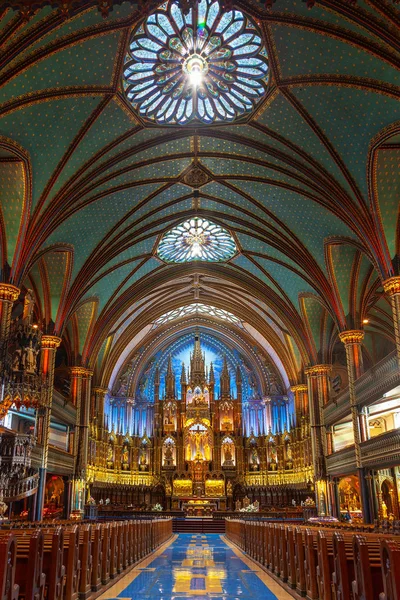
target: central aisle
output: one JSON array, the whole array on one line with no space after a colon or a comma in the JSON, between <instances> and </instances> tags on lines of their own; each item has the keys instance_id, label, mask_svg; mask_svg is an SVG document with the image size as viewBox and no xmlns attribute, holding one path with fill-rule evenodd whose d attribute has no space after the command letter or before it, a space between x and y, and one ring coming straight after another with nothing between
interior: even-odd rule
<instances>
[{"instance_id":1,"label":"central aisle","mask_svg":"<svg viewBox=\"0 0 400 600\"><path fill-rule=\"evenodd\" d=\"M218 534L180 534L174 541L140 563L128 574L101 596L100 600L117 598L121 599L176 600L187 600L195 598L222 600L254 600L288 600L292 598L260 568L238 550L229 544L224 542Z\"/></svg>"}]
</instances>

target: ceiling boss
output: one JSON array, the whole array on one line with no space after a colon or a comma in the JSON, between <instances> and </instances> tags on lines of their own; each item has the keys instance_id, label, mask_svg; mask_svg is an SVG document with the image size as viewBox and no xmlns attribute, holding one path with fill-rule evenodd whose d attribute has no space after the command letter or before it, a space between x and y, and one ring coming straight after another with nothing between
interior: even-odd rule
<instances>
[{"instance_id":1,"label":"ceiling boss","mask_svg":"<svg viewBox=\"0 0 400 600\"><path fill-rule=\"evenodd\" d=\"M218 1L200 0L185 15L181 6L171 2L164 3L133 32L125 62L123 74L123 84L127 98L141 117L157 124L183 124L196 121L206 124L226 121L230 122L252 111L264 95L268 84L268 58L260 33L255 24L248 16L237 10L223 11Z\"/></svg>"}]
</instances>

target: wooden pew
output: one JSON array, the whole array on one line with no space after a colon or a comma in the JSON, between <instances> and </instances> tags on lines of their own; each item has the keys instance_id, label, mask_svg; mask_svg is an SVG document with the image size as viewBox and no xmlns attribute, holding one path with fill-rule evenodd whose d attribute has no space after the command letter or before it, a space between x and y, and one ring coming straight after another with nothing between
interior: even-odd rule
<instances>
[{"instance_id":1,"label":"wooden pew","mask_svg":"<svg viewBox=\"0 0 400 600\"><path fill-rule=\"evenodd\" d=\"M378 598L383 590L383 585L381 564L380 551L380 541L378 538L374 539L369 538L368 542L366 537L356 533L353 538L354 573L355 577L352 583L352 588L354 600L374 600Z\"/></svg>"},{"instance_id":2,"label":"wooden pew","mask_svg":"<svg viewBox=\"0 0 400 600\"><path fill-rule=\"evenodd\" d=\"M79 534L78 525L71 525L66 531L64 537L64 564L66 568L65 585L65 600L77 600L79 593L79 586L81 570L81 562L79 554Z\"/></svg>"},{"instance_id":3,"label":"wooden pew","mask_svg":"<svg viewBox=\"0 0 400 600\"><path fill-rule=\"evenodd\" d=\"M7 533L7 535L0 537L0 600L18 600L19 592L19 586L15 582L16 560L17 547L15 538L12 533Z\"/></svg>"},{"instance_id":4,"label":"wooden pew","mask_svg":"<svg viewBox=\"0 0 400 600\"><path fill-rule=\"evenodd\" d=\"M46 578L43 572L43 551L44 539L42 530L38 529L30 535L19 536L17 540L17 553L16 572L15 579L20 588L19 593L19 598L26 600L44 600Z\"/></svg>"},{"instance_id":5,"label":"wooden pew","mask_svg":"<svg viewBox=\"0 0 400 600\"><path fill-rule=\"evenodd\" d=\"M400 597L400 543L392 540L383 539L381 542L381 560L383 584L383 591L380 595L379 600L398 600Z\"/></svg>"}]
</instances>

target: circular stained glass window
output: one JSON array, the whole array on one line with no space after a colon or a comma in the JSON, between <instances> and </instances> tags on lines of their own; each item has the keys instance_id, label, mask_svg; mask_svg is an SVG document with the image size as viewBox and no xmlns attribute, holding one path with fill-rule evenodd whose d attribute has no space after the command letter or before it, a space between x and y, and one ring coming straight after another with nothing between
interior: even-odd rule
<instances>
[{"instance_id":1,"label":"circular stained glass window","mask_svg":"<svg viewBox=\"0 0 400 600\"><path fill-rule=\"evenodd\" d=\"M203 261L218 262L225 261L233 257L237 251L237 247L233 238L229 232L220 226L199 217L194 217L172 229L164 234L159 244L157 252L159 257L166 262L172 262L179 263L195 261Z\"/></svg>"},{"instance_id":2,"label":"circular stained glass window","mask_svg":"<svg viewBox=\"0 0 400 600\"><path fill-rule=\"evenodd\" d=\"M178 4L170 1L161 6L133 33L125 60L123 75L123 84L127 98L140 116L157 124L183 124L196 120L206 124L217 122L231 121L253 110L265 93L268 82L268 56L257 27L249 17L237 10L222 12L218 1L200 0L185 16Z\"/></svg>"}]
</instances>

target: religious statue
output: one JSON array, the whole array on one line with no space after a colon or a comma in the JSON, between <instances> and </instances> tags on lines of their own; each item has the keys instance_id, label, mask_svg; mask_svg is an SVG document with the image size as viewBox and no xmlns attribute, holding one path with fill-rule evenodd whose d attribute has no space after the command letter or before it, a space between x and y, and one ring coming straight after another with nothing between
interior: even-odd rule
<instances>
[{"instance_id":1,"label":"religious statue","mask_svg":"<svg viewBox=\"0 0 400 600\"><path fill-rule=\"evenodd\" d=\"M24 324L31 326L34 307L35 304L33 291L32 289L28 289L25 295L24 301L23 312L22 316Z\"/></svg>"},{"instance_id":2,"label":"religious statue","mask_svg":"<svg viewBox=\"0 0 400 600\"><path fill-rule=\"evenodd\" d=\"M112 445L110 443L107 448L107 465L113 465L114 454Z\"/></svg>"},{"instance_id":3,"label":"religious statue","mask_svg":"<svg viewBox=\"0 0 400 600\"><path fill-rule=\"evenodd\" d=\"M232 496L233 492L233 489L231 481L228 481L226 489L227 492L227 496Z\"/></svg>"},{"instance_id":4,"label":"religious statue","mask_svg":"<svg viewBox=\"0 0 400 600\"><path fill-rule=\"evenodd\" d=\"M383 519L387 519L388 517L388 511L387 506L384 500L382 500L381 507L382 511L382 515Z\"/></svg>"},{"instance_id":5,"label":"religious statue","mask_svg":"<svg viewBox=\"0 0 400 600\"><path fill-rule=\"evenodd\" d=\"M21 370L22 356L22 352L21 348L17 348L14 353L13 355L12 362L12 370L15 371L19 371Z\"/></svg>"},{"instance_id":6,"label":"religious statue","mask_svg":"<svg viewBox=\"0 0 400 600\"><path fill-rule=\"evenodd\" d=\"M224 457L224 466L233 466L233 458L232 453L228 445L225 446Z\"/></svg>"},{"instance_id":7,"label":"religious statue","mask_svg":"<svg viewBox=\"0 0 400 600\"><path fill-rule=\"evenodd\" d=\"M240 500L236 500L235 505L235 511L238 512L241 510L241 502Z\"/></svg>"},{"instance_id":8,"label":"religious statue","mask_svg":"<svg viewBox=\"0 0 400 600\"><path fill-rule=\"evenodd\" d=\"M172 445L170 442L166 445L164 455L164 465L167 466L173 466L173 456Z\"/></svg>"},{"instance_id":9,"label":"religious statue","mask_svg":"<svg viewBox=\"0 0 400 600\"><path fill-rule=\"evenodd\" d=\"M287 451L286 468L288 469L292 469L293 467L293 463L292 450L289 444L287 447Z\"/></svg>"},{"instance_id":10,"label":"religious statue","mask_svg":"<svg viewBox=\"0 0 400 600\"><path fill-rule=\"evenodd\" d=\"M123 467L126 470L129 465L129 450L127 446L124 446L124 448L122 454L122 463Z\"/></svg>"},{"instance_id":11,"label":"religious statue","mask_svg":"<svg viewBox=\"0 0 400 600\"><path fill-rule=\"evenodd\" d=\"M250 505L250 501L248 497L246 495L243 500L243 507L246 508Z\"/></svg>"},{"instance_id":12,"label":"religious statue","mask_svg":"<svg viewBox=\"0 0 400 600\"><path fill-rule=\"evenodd\" d=\"M27 373L34 374L36 373L37 366L37 362L36 358L38 353L38 350L34 348L30 340L29 346L24 349L23 360L22 358L23 365Z\"/></svg>"},{"instance_id":13,"label":"religious statue","mask_svg":"<svg viewBox=\"0 0 400 600\"><path fill-rule=\"evenodd\" d=\"M258 470L259 466L258 460L258 456L256 448L254 448L252 449L251 460L251 469L255 471Z\"/></svg>"},{"instance_id":14,"label":"religious statue","mask_svg":"<svg viewBox=\"0 0 400 600\"><path fill-rule=\"evenodd\" d=\"M145 471L148 469L146 454L146 450L144 449L141 450L140 461L140 470Z\"/></svg>"}]
</instances>

